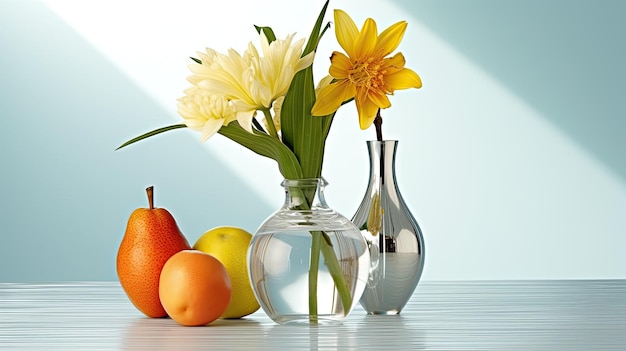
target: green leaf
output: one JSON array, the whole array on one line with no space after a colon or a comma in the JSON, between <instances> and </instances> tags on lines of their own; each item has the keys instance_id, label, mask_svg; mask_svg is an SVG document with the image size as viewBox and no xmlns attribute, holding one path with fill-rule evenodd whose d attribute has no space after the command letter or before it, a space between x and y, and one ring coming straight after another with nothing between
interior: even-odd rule
<instances>
[{"instance_id":1,"label":"green leaf","mask_svg":"<svg viewBox=\"0 0 626 351\"><path fill-rule=\"evenodd\" d=\"M264 34L268 41L268 43L271 43L276 40L276 38L275 34L271 28L263 26L263 27L254 25L256 26L254 26L258 33L261 34L261 30Z\"/></svg>"},{"instance_id":2,"label":"green leaf","mask_svg":"<svg viewBox=\"0 0 626 351\"><path fill-rule=\"evenodd\" d=\"M285 98L281 112L281 127L283 140L290 148L299 160L305 178L317 178L321 176L325 144L326 139L332 123L333 115L322 117L310 115L315 99L314 86L312 80L312 69L306 69L295 77L292 87Z\"/></svg>"},{"instance_id":3,"label":"green leaf","mask_svg":"<svg viewBox=\"0 0 626 351\"><path fill-rule=\"evenodd\" d=\"M189 58L191 59L195 62L199 64L202 64L202 61L199 59L192 57Z\"/></svg>"},{"instance_id":4,"label":"green leaf","mask_svg":"<svg viewBox=\"0 0 626 351\"><path fill-rule=\"evenodd\" d=\"M154 130L141 135L130 140L119 146L116 150L118 150L129 145L139 141L156 135L165 132L176 129L188 127L184 124L174 124L176 125L172 125L160 128Z\"/></svg>"},{"instance_id":5,"label":"green leaf","mask_svg":"<svg viewBox=\"0 0 626 351\"><path fill-rule=\"evenodd\" d=\"M315 24L303 53L303 56L317 49L318 44L321 38L321 35L329 28L330 24L326 25L323 31L321 31L321 27L329 2L330 1L326 1L319 15Z\"/></svg>"},{"instance_id":6,"label":"green leaf","mask_svg":"<svg viewBox=\"0 0 626 351\"><path fill-rule=\"evenodd\" d=\"M335 253L330 239L326 233L321 232L324 240L321 241L320 247L325 263L334 282L344 308L344 316L348 313L352 304L352 299L338 260Z\"/></svg>"},{"instance_id":7,"label":"green leaf","mask_svg":"<svg viewBox=\"0 0 626 351\"><path fill-rule=\"evenodd\" d=\"M287 179L297 179L302 178L302 170L297 159L290 149L279 140L261 131L254 131L250 133L244 129L235 120L226 126L221 127L218 133L234 141L258 154L275 160L278 164L281 174Z\"/></svg>"},{"instance_id":8,"label":"green leaf","mask_svg":"<svg viewBox=\"0 0 626 351\"><path fill-rule=\"evenodd\" d=\"M285 97L281 110L281 129L283 141L295 154L302 168L303 176L307 178L314 178L321 177L321 173L324 154L324 147L334 114L323 117L311 116L311 110L315 100L315 87L313 79L313 68L310 66L296 74ZM315 50L319 43L321 36L328 26L322 31L322 23L328 4L328 0L321 11L315 24L303 53L305 55Z\"/></svg>"}]
</instances>

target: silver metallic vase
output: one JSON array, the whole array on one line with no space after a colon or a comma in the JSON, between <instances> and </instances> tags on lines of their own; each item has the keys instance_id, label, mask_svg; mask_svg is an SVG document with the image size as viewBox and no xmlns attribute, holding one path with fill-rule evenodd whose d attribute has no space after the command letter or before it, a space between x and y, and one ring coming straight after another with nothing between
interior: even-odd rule
<instances>
[{"instance_id":1,"label":"silver metallic vase","mask_svg":"<svg viewBox=\"0 0 626 351\"><path fill-rule=\"evenodd\" d=\"M395 159L398 140L387 140L383 141L367 141L370 163L370 172L368 188L360 205L352 220L367 240L372 263L368 281L360 303L368 314L399 314L411 297L420 279L424 265L424 240L419 226L403 200L397 185L395 173Z\"/></svg>"}]
</instances>

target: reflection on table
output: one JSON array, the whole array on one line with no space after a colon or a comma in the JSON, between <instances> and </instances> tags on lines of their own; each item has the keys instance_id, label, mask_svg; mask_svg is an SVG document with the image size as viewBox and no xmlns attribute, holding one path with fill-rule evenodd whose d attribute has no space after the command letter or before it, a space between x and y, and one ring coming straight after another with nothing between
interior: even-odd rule
<instances>
[{"instance_id":1,"label":"reflection on table","mask_svg":"<svg viewBox=\"0 0 626 351\"><path fill-rule=\"evenodd\" d=\"M88 282L41 284L0 283L0 350L188 350L336 350L377 349L402 350L626 350L626 280L602 281L509 281L487 282L421 282L404 312L397 316L368 316L359 306L340 326L295 326L275 324L261 311L240 320L219 320L204 327L182 327L170 319L147 319L132 306L116 282Z\"/></svg>"}]
</instances>

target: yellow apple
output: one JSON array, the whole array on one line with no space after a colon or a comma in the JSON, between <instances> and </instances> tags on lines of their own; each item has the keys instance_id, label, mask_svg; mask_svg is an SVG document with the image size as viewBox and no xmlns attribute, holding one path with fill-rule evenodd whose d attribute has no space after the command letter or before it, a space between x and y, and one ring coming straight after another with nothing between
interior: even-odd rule
<instances>
[{"instance_id":1,"label":"yellow apple","mask_svg":"<svg viewBox=\"0 0 626 351\"><path fill-rule=\"evenodd\" d=\"M225 267L231 280L232 290L232 295L230 303L221 317L226 319L239 318L250 314L258 310L260 306L253 292L248 274L247 261L247 250L252 237L252 234L241 228L228 226L221 226L209 230L202 235L196 242L192 248L202 251L211 255L218 259Z\"/></svg>"}]
</instances>

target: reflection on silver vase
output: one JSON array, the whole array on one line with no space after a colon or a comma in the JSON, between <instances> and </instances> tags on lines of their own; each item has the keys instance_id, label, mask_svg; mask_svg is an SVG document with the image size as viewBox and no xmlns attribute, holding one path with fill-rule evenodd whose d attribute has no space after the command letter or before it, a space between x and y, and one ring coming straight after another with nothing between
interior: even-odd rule
<instances>
[{"instance_id":1,"label":"reflection on silver vase","mask_svg":"<svg viewBox=\"0 0 626 351\"><path fill-rule=\"evenodd\" d=\"M351 221L358 227L368 243L372 263L368 282L360 303L368 314L399 314L410 298L420 279L424 264L424 242L421 229L406 205L398 188L395 175L395 158L398 141L394 140L367 141L370 161L370 173L368 187L360 206Z\"/></svg>"}]
</instances>

